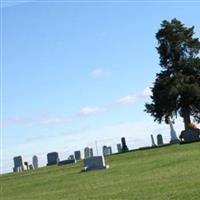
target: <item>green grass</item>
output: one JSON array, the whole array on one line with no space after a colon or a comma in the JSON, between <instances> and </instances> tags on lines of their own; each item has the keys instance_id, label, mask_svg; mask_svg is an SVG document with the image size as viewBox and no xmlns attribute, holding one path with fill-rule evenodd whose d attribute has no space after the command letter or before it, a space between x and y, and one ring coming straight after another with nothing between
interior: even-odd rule
<instances>
[{"instance_id":1,"label":"green grass","mask_svg":"<svg viewBox=\"0 0 200 200\"><path fill-rule=\"evenodd\" d=\"M93 199L104 200L170 200L176 199L185 200L200 200L200 143L194 143L185 145L172 145L166 147L132 152L110 156L106 158L106 162L111 166L106 170L98 170L80 173L83 166L82 162L64 166L54 166L41 168L37 170L20 173L11 173L0 177L1 189L0 199L3 200L85 200Z\"/></svg>"}]
</instances>

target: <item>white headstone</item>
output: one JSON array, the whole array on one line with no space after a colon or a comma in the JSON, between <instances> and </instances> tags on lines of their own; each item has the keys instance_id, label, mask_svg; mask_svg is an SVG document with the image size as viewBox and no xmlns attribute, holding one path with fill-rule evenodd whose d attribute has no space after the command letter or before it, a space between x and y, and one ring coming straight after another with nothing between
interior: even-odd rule
<instances>
[{"instance_id":1,"label":"white headstone","mask_svg":"<svg viewBox=\"0 0 200 200\"><path fill-rule=\"evenodd\" d=\"M35 170L36 169L38 168L38 158L35 154L32 159L32 163Z\"/></svg>"},{"instance_id":2,"label":"white headstone","mask_svg":"<svg viewBox=\"0 0 200 200\"><path fill-rule=\"evenodd\" d=\"M174 128L172 123L170 119L169 118L170 129L170 133L171 139L170 140L170 144L176 144L180 142L177 136Z\"/></svg>"},{"instance_id":3,"label":"white headstone","mask_svg":"<svg viewBox=\"0 0 200 200\"><path fill-rule=\"evenodd\" d=\"M106 166L104 156L96 156L92 157L84 159L84 168L86 169L90 169L88 170L93 169L102 169L106 168Z\"/></svg>"}]
</instances>

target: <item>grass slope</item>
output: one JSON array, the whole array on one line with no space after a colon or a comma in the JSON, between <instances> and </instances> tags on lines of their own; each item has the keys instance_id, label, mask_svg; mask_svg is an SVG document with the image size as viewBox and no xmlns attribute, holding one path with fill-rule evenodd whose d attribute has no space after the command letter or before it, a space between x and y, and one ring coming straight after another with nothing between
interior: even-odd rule
<instances>
[{"instance_id":1,"label":"grass slope","mask_svg":"<svg viewBox=\"0 0 200 200\"><path fill-rule=\"evenodd\" d=\"M185 200L200 200L200 143L183 145L174 145L166 147L140 151L135 151L127 153L110 156L106 158L107 164L111 165L109 170L101 170L91 171L84 173L79 173L82 167L82 161L75 164L58 167L58 166L45 167L34 171L29 171L21 173L13 173L6 175L0 176L1 192L0 199L5 200L87 200L91 199L106 200L170 200L176 199Z\"/></svg>"}]
</instances>

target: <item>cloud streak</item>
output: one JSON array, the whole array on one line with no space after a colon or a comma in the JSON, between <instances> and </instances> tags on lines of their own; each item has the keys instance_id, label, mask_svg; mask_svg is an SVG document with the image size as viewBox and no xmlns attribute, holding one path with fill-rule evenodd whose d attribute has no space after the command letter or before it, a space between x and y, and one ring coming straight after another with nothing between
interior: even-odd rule
<instances>
[{"instance_id":1,"label":"cloud streak","mask_svg":"<svg viewBox=\"0 0 200 200\"><path fill-rule=\"evenodd\" d=\"M132 104L144 99L151 96L152 94L151 89L148 87L147 87L140 93L135 95L131 95L122 97L117 100L117 103L122 104Z\"/></svg>"}]
</instances>

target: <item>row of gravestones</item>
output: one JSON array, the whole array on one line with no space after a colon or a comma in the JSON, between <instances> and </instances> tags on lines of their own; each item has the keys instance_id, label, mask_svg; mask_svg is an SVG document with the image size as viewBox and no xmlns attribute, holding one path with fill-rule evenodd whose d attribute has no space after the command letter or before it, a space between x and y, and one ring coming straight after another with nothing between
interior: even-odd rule
<instances>
[{"instance_id":1,"label":"row of gravestones","mask_svg":"<svg viewBox=\"0 0 200 200\"><path fill-rule=\"evenodd\" d=\"M75 151L73 156L71 154L67 160L59 161L59 157L57 152L52 152L47 154L47 162L48 160L47 166L56 164L61 165L73 163L76 163L76 160L82 160L82 156L81 151ZM104 159L100 156L93 156L93 149L87 146L84 150L84 157L85 169L92 168L99 168L94 166L96 166L95 161L96 159L96 163L101 163L101 167L104 168L106 167ZM21 155L17 157L14 157L14 166L13 171L16 172L23 171L29 169L34 169L38 168L38 161L37 156L33 156L33 165L28 165L28 161L23 163ZM121 144L117 144L117 147L118 153L128 151L128 146L127 148L125 137L121 138ZM177 137L172 125L172 123L170 123L171 133L170 131L171 136L171 140L170 143L173 144L178 143L180 142ZM112 148L109 146L103 146L102 150L103 152L103 156L111 155L112 153ZM163 139L161 134L157 134L157 145L160 146L164 144ZM156 146L153 136L152 134L151 136L152 146ZM199 137L199 132L194 136L198 135L198 139ZM94 163L90 165L89 165L88 162ZM190 132L190 138L192 134ZM187 136L188 138L187 134L185 137ZM96 165L99 166L99 164Z\"/></svg>"},{"instance_id":2,"label":"row of gravestones","mask_svg":"<svg viewBox=\"0 0 200 200\"><path fill-rule=\"evenodd\" d=\"M82 155L80 150L74 152L74 155L70 155L68 159L66 160L60 161L59 156L57 152L52 152L47 154L47 166L58 164L58 165L62 165L67 164L74 163L78 160L83 160ZM119 152L128 151L128 148L126 144L125 138L121 138L122 144L117 144L118 153ZM85 159L89 158L94 157L93 150L91 147L86 147L84 150L84 159ZM103 152L103 156L111 155L112 154L112 150L111 146L103 146L102 151Z\"/></svg>"}]
</instances>

